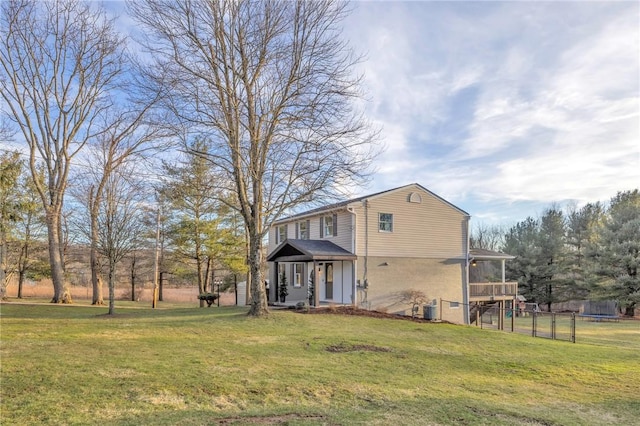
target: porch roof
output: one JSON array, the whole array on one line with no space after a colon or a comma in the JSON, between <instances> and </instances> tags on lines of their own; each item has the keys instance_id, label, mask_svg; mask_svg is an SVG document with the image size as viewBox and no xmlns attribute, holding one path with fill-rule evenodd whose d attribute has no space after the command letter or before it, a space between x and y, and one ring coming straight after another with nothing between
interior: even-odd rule
<instances>
[{"instance_id":1,"label":"porch roof","mask_svg":"<svg viewBox=\"0 0 640 426\"><path fill-rule=\"evenodd\" d=\"M483 260L510 260L515 258L515 256L503 253L485 249L471 248L469 251L469 255L470 259L482 261Z\"/></svg>"},{"instance_id":2,"label":"porch roof","mask_svg":"<svg viewBox=\"0 0 640 426\"><path fill-rule=\"evenodd\" d=\"M287 239L281 244L267 257L267 261L272 262L312 261L317 260L321 260L325 261L332 260L356 260L357 256L330 241L324 240L315 240Z\"/></svg>"}]
</instances>

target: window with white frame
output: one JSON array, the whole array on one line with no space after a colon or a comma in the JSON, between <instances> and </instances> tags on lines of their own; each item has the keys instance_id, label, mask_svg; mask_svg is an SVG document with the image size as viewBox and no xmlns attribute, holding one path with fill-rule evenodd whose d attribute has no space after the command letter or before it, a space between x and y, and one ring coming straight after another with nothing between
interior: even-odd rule
<instances>
[{"instance_id":1,"label":"window with white frame","mask_svg":"<svg viewBox=\"0 0 640 426\"><path fill-rule=\"evenodd\" d=\"M281 225L276 227L276 244L280 244L281 243L287 239L287 225Z\"/></svg>"},{"instance_id":2,"label":"window with white frame","mask_svg":"<svg viewBox=\"0 0 640 426\"><path fill-rule=\"evenodd\" d=\"M302 221L297 224L298 228L298 238L306 240L310 239L309 230L309 221Z\"/></svg>"},{"instance_id":3,"label":"window with white frame","mask_svg":"<svg viewBox=\"0 0 640 426\"><path fill-rule=\"evenodd\" d=\"M334 220L334 216L325 216L323 219L323 236L325 237L329 237L334 235L335 225Z\"/></svg>"},{"instance_id":4,"label":"window with white frame","mask_svg":"<svg viewBox=\"0 0 640 426\"><path fill-rule=\"evenodd\" d=\"M302 287L303 283L304 271L304 264L300 263L296 263L294 264L293 265L293 286L296 287Z\"/></svg>"},{"instance_id":5,"label":"window with white frame","mask_svg":"<svg viewBox=\"0 0 640 426\"><path fill-rule=\"evenodd\" d=\"M382 232L393 232L393 214L389 213L379 213L379 231Z\"/></svg>"}]
</instances>

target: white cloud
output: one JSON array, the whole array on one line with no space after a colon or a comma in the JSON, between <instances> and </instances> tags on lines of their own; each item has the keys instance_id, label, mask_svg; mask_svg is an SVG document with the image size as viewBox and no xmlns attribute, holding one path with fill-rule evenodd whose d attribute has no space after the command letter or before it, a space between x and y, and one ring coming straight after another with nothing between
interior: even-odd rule
<instances>
[{"instance_id":1,"label":"white cloud","mask_svg":"<svg viewBox=\"0 0 640 426\"><path fill-rule=\"evenodd\" d=\"M420 3L360 3L348 32L359 46L370 46L365 76L373 103L368 113L384 124L383 137L391 148L380 161L377 189L388 188L390 182L420 182L453 201L489 204L475 206L491 215L489 203L551 202L572 199L583 202L605 200L617 191L640 186L640 31L636 21L640 8L636 3L464 3Z\"/></svg>"}]
</instances>

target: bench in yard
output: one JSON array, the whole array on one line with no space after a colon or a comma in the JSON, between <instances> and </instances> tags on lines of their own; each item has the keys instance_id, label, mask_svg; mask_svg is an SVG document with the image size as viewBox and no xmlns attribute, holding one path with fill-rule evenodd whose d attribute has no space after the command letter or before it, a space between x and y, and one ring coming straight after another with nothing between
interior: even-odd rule
<instances>
[{"instance_id":1,"label":"bench in yard","mask_svg":"<svg viewBox=\"0 0 640 426\"><path fill-rule=\"evenodd\" d=\"M218 295L213 293L205 293L203 294L199 294L198 297L199 300L205 300L207 304L209 308L218 298Z\"/></svg>"}]
</instances>

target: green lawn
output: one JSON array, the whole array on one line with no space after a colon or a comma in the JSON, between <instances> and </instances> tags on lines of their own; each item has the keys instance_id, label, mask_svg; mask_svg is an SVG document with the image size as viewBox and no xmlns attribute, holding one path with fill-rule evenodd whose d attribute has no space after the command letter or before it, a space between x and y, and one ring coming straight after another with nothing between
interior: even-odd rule
<instances>
[{"instance_id":1,"label":"green lawn","mask_svg":"<svg viewBox=\"0 0 640 426\"><path fill-rule=\"evenodd\" d=\"M583 425L640 424L640 365L637 345L570 343L469 327L333 315L308 315L276 310L266 319L247 318L245 308L167 308L153 310L146 306L119 305L115 317L107 317L105 308L82 306L22 305L7 303L1 305L1 424L6 425L48 424L171 425L235 424L424 425L455 424L484 425ZM628 337L640 339L632 330Z\"/></svg>"}]
</instances>

